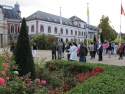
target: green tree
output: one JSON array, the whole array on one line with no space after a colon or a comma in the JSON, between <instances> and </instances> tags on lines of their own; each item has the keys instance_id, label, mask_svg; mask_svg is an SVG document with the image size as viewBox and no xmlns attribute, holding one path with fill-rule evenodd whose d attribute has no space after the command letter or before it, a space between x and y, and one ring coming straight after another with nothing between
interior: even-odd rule
<instances>
[{"instance_id":1,"label":"green tree","mask_svg":"<svg viewBox=\"0 0 125 94\"><path fill-rule=\"evenodd\" d=\"M101 43L104 43L103 33L101 31L100 36Z\"/></svg>"},{"instance_id":2,"label":"green tree","mask_svg":"<svg viewBox=\"0 0 125 94\"><path fill-rule=\"evenodd\" d=\"M19 35L16 46L15 53L15 60L17 65L18 63L18 71L20 76L26 75L26 74L30 73L30 77L33 79L35 79L35 68L33 59L32 55L31 50L29 39L27 28L27 27L26 23L25 18L23 18L21 27Z\"/></svg>"},{"instance_id":3,"label":"green tree","mask_svg":"<svg viewBox=\"0 0 125 94\"><path fill-rule=\"evenodd\" d=\"M95 34L94 37L93 41L96 42L97 42L96 39Z\"/></svg>"},{"instance_id":4,"label":"green tree","mask_svg":"<svg viewBox=\"0 0 125 94\"><path fill-rule=\"evenodd\" d=\"M102 32L104 40L110 40L108 39L114 40L117 36L117 35L116 31L115 31L113 26L110 26L111 21L110 21L108 16L105 16L103 14L101 19L100 20L100 24L99 22L98 28L101 28L102 30Z\"/></svg>"}]
</instances>

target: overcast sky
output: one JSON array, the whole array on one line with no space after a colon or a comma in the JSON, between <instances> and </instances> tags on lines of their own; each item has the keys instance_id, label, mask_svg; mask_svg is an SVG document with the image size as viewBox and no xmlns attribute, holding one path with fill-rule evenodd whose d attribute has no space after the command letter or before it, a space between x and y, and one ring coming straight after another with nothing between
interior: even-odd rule
<instances>
[{"instance_id":1,"label":"overcast sky","mask_svg":"<svg viewBox=\"0 0 125 94\"><path fill-rule=\"evenodd\" d=\"M111 22L111 26L114 26L114 29L118 32L120 32L120 16L121 0L0 0L0 4L5 5L15 6L13 5L18 1L19 6L20 4L21 16L23 17L27 17L35 12L39 10L42 11L49 13L54 14L59 16L60 14L60 6L62 10L62 17L69 18L75 15L76 16L77 16L83 20L87 22L87 3L89 3L89 6L90 24L96 26L99 24L99 21L102 15L108 16ZM124 34L125 32L125 16L122 15L121 30ZM122 0L122 5L125 12L125 0Z\"/></svg>"}]
</instances>

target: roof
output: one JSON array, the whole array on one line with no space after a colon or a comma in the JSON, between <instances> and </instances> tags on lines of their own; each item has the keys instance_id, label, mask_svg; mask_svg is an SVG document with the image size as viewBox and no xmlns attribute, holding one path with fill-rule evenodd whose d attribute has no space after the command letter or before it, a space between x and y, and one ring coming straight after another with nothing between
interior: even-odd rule
<instances>
[{"instance_id":1,"label":"roof","mask_svg":"<svg viewBox=\"0 0 125 94\"><path fill-rule=\"evenodd\" d=\"M76 16L72 16L70 19L74 21L80 21L86 23L86 22L81 19L80 18Z\"/></svg>"},{"instance_id":2,"label":"roof","mask_svg":"<svg viewBox=\"0 0 125 94\"><path fill-rule=\"evenodd\" d=\"M38 11L34 13L27 17L26 20L40 19L42 20L55 22L56 23L60 23L60 16L55 15L48 13L40 11ZM73 18L77 16L73 16L74 17L68 18L70 19L62 17L62 24L67 25L75 26L73 22L74 21ZM83 21L80 19L83 23L85 21ZM77 18L78 18L79 17L77 17Z\"/></svg>"},{"instance_id":3,"label":"roof","mask_svg":"<svg viewBox=\"0 0 125 94\"><path fill-rule=\"evenodd\" d=\"M11 6L6 5L2 5L2 13L4 14L4 18L18 20L22 20L22 19L13 7Z\"/></svg>"}]
</instances>

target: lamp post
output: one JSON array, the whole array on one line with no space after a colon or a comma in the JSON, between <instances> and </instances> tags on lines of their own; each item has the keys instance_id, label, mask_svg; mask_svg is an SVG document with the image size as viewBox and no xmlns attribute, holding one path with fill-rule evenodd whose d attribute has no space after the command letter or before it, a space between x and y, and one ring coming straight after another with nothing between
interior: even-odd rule
<instances>
[{"instance_id":1,"label":"lamp post","mask_svg":"<svg viewBox=\"0 0 125 94\"><path fill-rule=\"evenodd\" d=\"M100 37L102 30L100 27L99 32L99 45L101 42Z\"/></svg>"}]
</instances>

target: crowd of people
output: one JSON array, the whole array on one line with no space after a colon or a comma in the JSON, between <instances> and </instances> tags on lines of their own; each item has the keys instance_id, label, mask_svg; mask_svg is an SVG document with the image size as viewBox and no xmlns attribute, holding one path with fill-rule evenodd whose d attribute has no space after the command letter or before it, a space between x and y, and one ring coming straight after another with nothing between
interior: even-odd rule
<instances>
[{"instance_id":1,"label":"crowd of people","mask_svg":"<svg viewBox=\"0 0 125 94\"><path fill-rule=\"evenodd\" d=\"M111 56L117 57L116 56L119 52L119 56L118 60L123 59L123 57L125 54L125 45L124 43L120 43L118 46L116 43L112 42L106 43L108 42L106 42L102 44L101 43L99 44L96 42L89 43L91 44L87 47L86 43L80 42L78 44L74 42L72 43L67 43L66 46L64 42L59 42L56 46L56 44L54 41L52 45L51 44L52 55L52 59L56 59L56 52L57 50L57 55L58 59L64 58L64 52L68 53L67 54L67 60L76 61L78 60L78 56L79 57L79 61L82 62L86 62L86 56L89 55L90 55L90 59L93 60L91 59L95 59L96 54L98 57L98 61L102 61L103 59L103 55L106 55L107 54L109 59L110 57L111 59Z\"/></svg>"}]
</instances>

